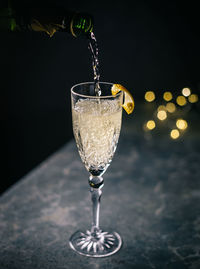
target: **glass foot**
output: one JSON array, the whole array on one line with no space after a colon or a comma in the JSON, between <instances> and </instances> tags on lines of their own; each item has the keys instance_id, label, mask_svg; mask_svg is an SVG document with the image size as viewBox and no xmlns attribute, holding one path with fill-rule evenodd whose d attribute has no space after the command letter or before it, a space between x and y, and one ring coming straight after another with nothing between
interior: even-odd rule
<instances>
[{"instance_id":1,"label":"glass foot","mask_svg":"<svg viewBox=\"0 0 200 269\"><path fill-rule=\"evenodd\" d=\"M114 232L110 233L99 230L98 232L94 233L90 232L92 231L87 230L85 233L78 231L71 236L69 243L71 248L80 254L85 256L96 257L105 257L113 254L117 252L120 248L122 244L122 242L121 238L118 233Z\"/></svg>"}]
</instances>

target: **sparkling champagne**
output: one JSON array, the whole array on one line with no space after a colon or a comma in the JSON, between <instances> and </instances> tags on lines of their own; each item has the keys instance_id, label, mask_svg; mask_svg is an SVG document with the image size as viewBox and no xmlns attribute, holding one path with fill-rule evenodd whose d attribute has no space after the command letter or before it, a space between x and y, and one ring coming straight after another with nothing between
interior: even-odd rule
<instances>
[{"instance_id":1,"label":"sparkling champagne","mask_svg":"<svg viewBox=\"0 0 200 269\"><path fill-rule=\"evenodd\" d=\"M118 141L121 127L122 110L119 100L106 100L102 99L98 100L85 99L83 100L79 100L72 109L73 127L74 134L75 138L78 148L80 156L88 171L92 174L96 176L102 175L106 170L110 163L117 146Z\"/></svg>"}]
</instances>

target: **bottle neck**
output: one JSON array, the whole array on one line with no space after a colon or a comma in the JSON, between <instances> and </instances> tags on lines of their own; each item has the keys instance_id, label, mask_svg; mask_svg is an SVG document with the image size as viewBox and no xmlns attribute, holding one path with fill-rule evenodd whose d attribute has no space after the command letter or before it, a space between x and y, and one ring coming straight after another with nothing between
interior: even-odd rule
<instances>
[{"instance_id":1,"label":"bottle neck","mask_svg":"<svg viewBox=\"0 0 200 269\"><path fill-rule=\"evenodd\" d=\"M30 26L32 30L37 31L43 31L47 33L50 37L54 35L54 33L58 31L61 32L66 32L70 33L75 37L81 36L82 35L86 35L92 31L93 27L93 21L92 16L86 13L78 13L66 11L65 13L54 15L56 14L48 15L35 16L31 16Z\"/></svg>"},{"instance_id":2,"label":"bottle neck","mask_svg":"<svg viewBox=\"0 0 200 269\"><path fill-rule=\"evenodd\" d=\"M51 38L55 32L59 31L71 33L75 37L86 34L92 31L93 25L93 20L90 14L82 13L77 13L63 9L59 8L34 8L14 9L8 8L6 16L4 16L9 23L10 31L29 31L31 30L41 32L46 32Z\"/></svg>"}]
</instances>

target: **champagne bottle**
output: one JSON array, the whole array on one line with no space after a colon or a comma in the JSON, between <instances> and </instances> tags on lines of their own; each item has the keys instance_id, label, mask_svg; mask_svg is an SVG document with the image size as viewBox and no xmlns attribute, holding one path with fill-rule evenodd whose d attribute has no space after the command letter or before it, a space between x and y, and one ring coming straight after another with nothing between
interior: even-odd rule
<instances>
[{"instance_id":1,"label":"champagne bottle","mask_svg":"<svg viewBox=\"0 0 200 269\"><path fill-rule=\"evenodd\" d=\"M86 35L92 31L93 27L93 19L91 15L86 13L80 13L67 10L63 8L16 8L18 7L13 8L10 4L5 8L0 8L0 31L31 31L46 32L51 38L56 31L72 33L71 34L76 37L82 35Z\"/></svg>"}]
</instances>

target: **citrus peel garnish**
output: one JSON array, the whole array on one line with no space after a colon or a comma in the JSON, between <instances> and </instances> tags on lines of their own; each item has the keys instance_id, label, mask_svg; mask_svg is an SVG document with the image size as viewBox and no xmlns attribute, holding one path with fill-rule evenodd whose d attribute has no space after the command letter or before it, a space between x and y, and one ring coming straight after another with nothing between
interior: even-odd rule
<instances>
[{"instance_id":1,"label":"citrus peel garnish","mask_svg":"<svg viewBox=\"0 0 200 269\"><path fill-rule=\"evenodd\" d=\"M133 112L134 108L134 101L133 97L129 91L123 86L120 84L113 84L112 88L111 89L112 95L116 95L119 91L123 91L125 96L124 98L124 102L122 106L125 110L128 113L126 114L131 114Z\"/></svg>"}]
</instances>

